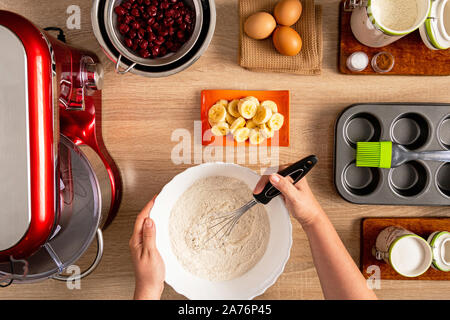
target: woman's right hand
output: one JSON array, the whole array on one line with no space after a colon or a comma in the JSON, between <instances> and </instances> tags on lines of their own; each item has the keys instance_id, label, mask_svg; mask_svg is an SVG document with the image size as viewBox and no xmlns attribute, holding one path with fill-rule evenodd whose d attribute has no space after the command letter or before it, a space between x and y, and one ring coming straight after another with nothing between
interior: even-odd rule
<instances>
[{"instance_id":1,"label":"woman's right hand","mask_svg":"<svg viewBox=\"0 0 450 320\"><path fill-rule=\"evenodd\" d=\"M325 213L313 194L307 182L306 178L302 179L294 185L291 177L284 177L276 173L269 176L266 175L262 177L255 188L254 193L255 194L261 193L264 188L268 181L269 181L281 192L284 199L285 199L286 205L291 215L301 223L303 227L307 226L313 222L318 217ZM284 169L286 166L279 169Z\"/></svg>"}]
</instances>

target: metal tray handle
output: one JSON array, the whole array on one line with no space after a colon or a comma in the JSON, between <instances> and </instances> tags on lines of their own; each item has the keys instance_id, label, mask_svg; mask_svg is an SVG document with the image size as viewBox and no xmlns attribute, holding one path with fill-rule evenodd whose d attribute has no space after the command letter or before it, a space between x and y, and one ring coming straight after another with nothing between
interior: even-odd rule
<instances>
[{"instance_id":1,"label":"metal tray handle","mask_svg":"<svg viewBox=\"0 0 450 320\"><path fill-rule=\"evenodd\" d=\"M115 72L119 74L125 74L132 70L135 67L137 63L134 63L131 65L126 69L122 71L121 69L120 71L120 65L122 57L122 55L119 55L118 59L115 65Z\"/></svg>"},{"instance_id":2,"label":"metal tray handle","mask_svg":"<svg viewBox=\"0 0 450 320\"><path fill-rule=\"evenodd\" d=\"M94 261L89 268L80 274L79 276L72 278L72 275L68 275L66 276L59 274L53 276L52 279L54 279L60 281L65 281L69 280L69 276L71 281L75 280L79 280L84 278L91 274L96 268L100 262L103 256L104 249L104 245L103 236L101 229L99 228L97 231L96 235L97 241L97 252L96 257Z\"/></svg>"}]
</instances>

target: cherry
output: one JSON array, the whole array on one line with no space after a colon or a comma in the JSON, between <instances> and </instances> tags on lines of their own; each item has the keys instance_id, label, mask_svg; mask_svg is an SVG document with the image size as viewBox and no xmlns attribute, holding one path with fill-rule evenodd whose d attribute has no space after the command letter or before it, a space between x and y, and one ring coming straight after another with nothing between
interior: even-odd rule
<instances>
[{"instance_id":1,"label":"cherry","mask_svg":"<svg viewBox=\"0 0 450 320\"><path fill-rule=\"evenodd\" d=\"M119 28L120 33L123 34L127 33L130 29L130 28L126 23L125 25L124 23L120 25Z\"/></svg>"},{"instance_id":2,"label":"cherry","mask_svg":"<svg viewBox=\"0 0 450 320\"><path fill-rule=\"evenodd\" d=\"M149 33L148 37L148 41L150 42L154 42L152 41L156 40L156 37L154 33Z\"/></svg>"},{"instance_id":3,"label":"cherry","mask_svg":"<svg viewBox=\"0 0 450 320\"><path fill-rule=\"evenodd\" d=\"M185 37L185 33L181 30L180 29L177 33L177 36L179 39L183 39Z\"/></svg>"},{"instance_id":4,"label":"cherry","mask_svg":"<svg viewBox=\"0 0 450 320\"><path fill-rule=\"evenodd\" d=\"M137 8L133 8L131 11L131 14L136 17L140 16L140 13L138 9Z\"/></svg>"},{"instance_id":5,"label":"cherry","mask_svg":"<svg viewBox=\"0 0 450 320\"><path fill-rule=\"evenodd\" d=\"M174 21L172 18L165 18L163 22L166 27L169 26L173 25Z\"/></svg>"},{"instance_id":6,"label":"cherry","mask_svg":"<svg viewBox=\"0 0 450 320\"><path fill-rule=\"evenodd\" d=\"M154 56L158 56L160 51L160 47L156 45L152 47L152 55Z\"/></svg>"},{"instance_id":7,"label":"cherry","mask_svg":"<svg viewBox=\"0 0 450 320\"><path fill-rule=\"evenodd\" d=\"M123 8L128 10L131 9L132 5L131 3L127 2L123 3L121 5ZM116 12L117 14L117 11Z\"/></svg>"},{"instance_id":8,"label":"cherry","mask_svg":"<svg viewBox=\"0 0 450 320\"><path fill-rule=\"evenodd\" d=\"M135 30L130 30L128 33L128 36L130 39L134 39L135 38L137 34Z\"/></svg>"},{"instance_id":9,"label":"cherry","mask_svg":"<svg viewBox=\"0 0 450 320\"><path fill-rule=\"evenodd\" d=\"M126 38L125 41L126 46L130 48L131 47L133 46L133 42L132 39L128 38Z\"/></svg>"},{"instance_id":10,"label":"cherry","mask_svg":"<svg viewBox=\"0 0 450 320\"><path fill-rule=\"evenodd\" d=\"M161 45L165 42L165 38L162 36L158 36L156 40L154 40L154 43L157 45Z\"/></svg>"},{"instance_id":11,"label":"cherry","mask_svg":"<svg viewBox=\"0 0 450 320\"><path fill-rule=\"evenodd\" d=\"M140 28L140 24L136 21L135 21L130 24L133 29L138 29Z\"/></svg>"},{"instance_id":12,"label":"cherry","mask_svg":"<svg viewBox=\"0 0 450 320\"><path fill-rule=\"evenodd\" d=\"M127 14L127 15L124 16L124 18L123 23L128 24L130 24L132 20L133 22L134 18L135 17L131 17L133 16Z\"/></svg>"},{"instance_id":13,"label":"cherry","mask_svg":"<svg viewBox=\"0 0 450 320\"><path fill-rule=\"evenodd\" d=\"M149 42L146 40L142 40L139 45L141 49L147 49Z\"/></svg>"},{"instance_id":14,"label":"cherry","mask_svg":"<svg viewBox=\"0 0 450 320\"><path fill-rule=\"evenodd\" d=\"M159 35L164 37L168 35L169 33L169 31L165 28L160 28L158 32Z\"/></svg>"},{"instance_id":15,"label":"cherry","mask_svg":"<svg viewBox=\"0 0 450 320\"><path fill-rule=\"evenodd\" d=\"M127 12L127 11L124 7L120 6L118 6L114 9L117 15L118 14L120 16L122 16L126 14Z\"/></svg>"}]
</instances>

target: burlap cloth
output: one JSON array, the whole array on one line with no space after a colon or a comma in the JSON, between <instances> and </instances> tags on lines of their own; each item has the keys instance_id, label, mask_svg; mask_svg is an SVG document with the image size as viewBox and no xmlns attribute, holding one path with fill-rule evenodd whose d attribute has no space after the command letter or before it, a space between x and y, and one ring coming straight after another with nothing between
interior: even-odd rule
<instances>
[{"instance_id":1,"label":"burlap cloth","mask_svg":"<svg viewBox=\"0 0 450 320\"><path fill-rule=\"evenodd\" d=\"M279 54L274 47L272 41L271 37L264 40L255 40L250 38L244 33L243 28L244 23L247 17L256 12L261 11L272 12L278 0L239 0L240 28L240 36L239 61L240 66L254 71L265 72L279 72L292 73L304 75L315 75L320 74L322 63L322 10L320 5L315 5L313 0L301 0L303 8L301 17L297 23L292 26L301 36L303 44L301 52L297 55L292 57Z\"/></svg>"}]
</instances>

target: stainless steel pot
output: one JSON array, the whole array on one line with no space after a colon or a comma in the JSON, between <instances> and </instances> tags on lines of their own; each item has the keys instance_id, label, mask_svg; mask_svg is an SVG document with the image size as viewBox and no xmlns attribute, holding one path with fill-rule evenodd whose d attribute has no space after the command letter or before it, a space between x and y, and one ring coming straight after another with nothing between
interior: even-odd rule
<instances>
[{"instance_id":1,"label":"stainless steel pot","mask_svg":"<svg viewBox=\"0 0 450 320\"><path fill-rule=\"evenodd\" d=\"M214 0L194 0L202 7L201 26L200 32L192 48L179 58L170 63L152 66L143 64L126 55L115 47L111 38L108 34L107 20L105 18L105 14L108 2L115 2L106 0L94 0L91 12L91 20L94 33L102 49L109 59L115 63L115 69L117 73L124 74L129 72L143 76L155 78L169 76L175 74L184 70L196 62L207 49L212 39L214 33L216 22L216 10Z\"/></svg>"}]
</instances>

